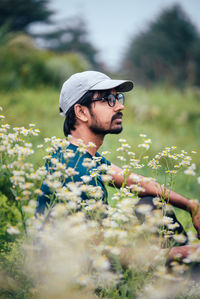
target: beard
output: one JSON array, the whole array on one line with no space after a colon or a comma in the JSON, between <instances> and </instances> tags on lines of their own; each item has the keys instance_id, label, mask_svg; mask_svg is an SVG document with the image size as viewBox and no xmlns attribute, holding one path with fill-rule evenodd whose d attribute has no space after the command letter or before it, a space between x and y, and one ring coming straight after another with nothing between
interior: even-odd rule
<instances>
[{"instance_id":1,"label":"beard","mask_svg":"<svg viewBox=\"0 0 200 299\"><path fill-rule=\"evenodd\" d=\"M96 134L98 135L102 135L104 136L108 134L118 134L122 132L123 128L120 124L120 127L116 128L112 128L112 124L114 120L120 117L122 117L122 112L119 112L113 116L110 123L110 127L109 129L105 129L103 126L99 125L97 121L93 124L90 127L91 131ZM95 115L90 114L93 116Z\"/></svg>"},{"instance_id":2,"label":"beard","mask_svg":"<svg viewBox=\"0 0 200 299\"><path fill-rule=\"evenodd\" d=\"M108 134L117 134L121 133L123 129L122 126L119 128L113 128L106 130L100 127L93 125L91 126L90 127L91 131L94 133L98 135L102 135L104 136Z\"/></svg>"}]
</instances>

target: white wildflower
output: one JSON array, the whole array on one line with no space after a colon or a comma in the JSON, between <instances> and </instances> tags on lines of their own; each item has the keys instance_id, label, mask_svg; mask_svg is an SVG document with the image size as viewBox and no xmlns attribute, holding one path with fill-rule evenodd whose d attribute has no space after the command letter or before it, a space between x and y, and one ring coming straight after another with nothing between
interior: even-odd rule
<instances>
[{"instance_id":1,"label":"white wildflower","mask_svg":"<svg viewBox=\"0 0 200 299\"><path fill-rule=\"evenodd\" d=\"M38 146L37 144L37 148L42 148L43 146L43 144L39 144Z\"/></svg>"},{"instance_id":2,"label":"white wildflower","mask_svg":"<svg viewBox=\"0 0 200 299\"><path fill-rule=\"evenodd\" d=\"M119 142L124 143L126 143L126 139L124 139L120 138L119 141Z\"/></svg>"},{"instance_id":3,"label":"white wildflower","mask_svg":"<svg viewBox=\"0 0 200 299\"><path fill-rule=\"evenodd\" d=\"M96 148L96 146L93 142L89 142L87 146L89 148Z\"/></svg>"},{"instance_id":4,"label":"white wildflower","mask_svg":"<svg viewBox=\"0 0 200 299\"><path fill-rule=\"evenodd\" d=\"M150 147L148 143L142 143L144 144L139 144L138 147L142 147L146 149L147 151Z\"/></svg>"},{"instance_id":5,"label":"white wildflower","mask_svg":"<svg viewBox=\"0 0 200 299\"><path fill-rule=\"evenodd\" d=\"M9 226L11 227L7 228L7 232L12 235L13 234L19 234L20 233L19 229L15 226Z\"/></svg>"},{"instance_id":6,"label":"white wildflower","mask_svg":"<svg viewBox=\"0 0 200 299\"><path fill-rule=\"evenodd\" d=\"M104 175L101 175L101 179L105 182L110 182L112 180L112 176L106 174L102 174Z\"/></svg>"},{"instance_id":7,"label":"white wildflower","mask_svg":"<svg viewBox=\"0 0 200 299\"><path fill-rule=\"evenodd\" d=\"M104 151L100 154L103 156L108 155L106 154L110 154L110 152L108 151Z\"/></svg>"},{"instance_id":8,"label":"white wildflower","mask_svg":"<svg viewBox=\"0 0 200 299\"><path fill-rule=\"evenodd\" d=\"M100 271L104 270L108 270L110 266L108 259L107 260L106 256L99 256L101 257L96 257L93 262L94 267L98 270Z\"/></svg>"},{"instance_id":9,"label":"white wildflower","mask_svg":"<svg viewBox=\"0 0 200 299\"><path fill-rule=\"evenodd\" d=\"M92 159L88 158L85 158L83 161L82 165L87 168L92 168L96 166L96 162Z\"/></svg>"},{"instance_id":10,"label":"white wildflower","mask_svg":"<svg viewBox=\"0 0 200 299\"><path fill-rule=\"evenodd\" d=\"M142 133L138 136L145 138L147 137L147 135Z\"/></svg>"},{"instance_id":11,"label":"white wildflower","mask_svg":"<svg viewBox=\"0 0 200 299\"><path fill-rule=\"evenodd\" d=\"M173 223L173 219L171 217L163 216L163 224L166 225Z\"/></svg>"},{"instance_id":12,"label":"white wildflower","mask_svg":"<svg viewBox=\"0 0 200 299\"><path fill-rule=\"evenodd\" d=\"M86 183L90 182L92 178L89 176L85 175L80 178L82 179L84 183Z\"/></svg>"},{"instance_id":13,"label":"white wildflower","mask_svg":"<svg viewBox=\"0 0 200 299\"><path fill-rule=\"evenodd\" d=\"M152 210L152 206L148 204L143 204L136 207L136 212L138 212L145 215L145 214L149 214Z\"/></svg>"},{"instance_id":14,"label":"white wildflower","mask_svg":"<svg viewBox=\"0 0 200 299\"><path fill-rule=\"evenodd\" d=\"M141 177L139 175L132 173L131 173L129 177L133 180L134 183L137 183L141 181Z\"/></svg>"},{"instance_id":15,"label":"white wildflower","mask_svg":"<svg viewBox=\"0 0 200 299\"><path fill-rule=\"evenodd\" d=\"M183 234L175 234L174 236L173 234L173 239L178 242L180 243L184 243L187 239L185 235Z\"/></svg>"}]
</instances>

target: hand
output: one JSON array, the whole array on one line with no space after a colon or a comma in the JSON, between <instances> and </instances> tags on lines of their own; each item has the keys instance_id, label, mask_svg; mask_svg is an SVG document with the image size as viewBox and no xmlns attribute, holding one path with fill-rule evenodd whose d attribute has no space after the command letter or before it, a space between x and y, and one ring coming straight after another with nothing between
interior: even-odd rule
<instances>
[{"instance_id":1,"label":"hand","mask_svg":"<svg viewBox=\"0 0 200 299\"><path fill-rule=\"evenodd\" d=\"M190 200L189 205L189 210L192 218L193 224L197 232L197 236L199 240L200 238L200 204L195 200Z\"/></svg>"},{"instance_id":2,"label":"hand","mask_svg":"<svg viewBox=\"0 0 200 299\"><path fill-rule=\"evenodd\" d=\"M173 260L177 258L182 259L187 258L190 253L190 251L192 247L187 245L184 246L172 247L168 253L168 257L167 262L171 262Z\"/></svg>"}]
</instances>

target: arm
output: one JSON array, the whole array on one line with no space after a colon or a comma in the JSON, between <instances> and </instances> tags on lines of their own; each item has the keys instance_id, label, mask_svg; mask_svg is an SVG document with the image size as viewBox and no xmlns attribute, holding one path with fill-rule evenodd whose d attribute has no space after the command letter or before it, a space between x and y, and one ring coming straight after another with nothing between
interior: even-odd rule
<instances>
[{"instance_id":1,"label":"arm","mask_svg":"<svg viewBox=\"0 0 200 299\"><path fill-rule=\"evenodd\" d=\"M176 207L180 208L189 212L192 218L193 224L198 234L198 238L200 238L200 206L197 202L189 200L188 199L173 191L165 188L164 186L159 184L159 183L152 181L148 181L144 179L146 178L140 175L136 175L139 179L139 181L134 181L134 174L131 174L127 179L126 185L130 186L132 185L139 184L145 191L139 193L139 196L143 196L147 195L158 196L164 199L166 202L171 204ZM113 173L112 176L115 186L119 188L122 186L124 179L121 168L113 164L111 164L112 169Z\"/></svg>"}]
</instances>

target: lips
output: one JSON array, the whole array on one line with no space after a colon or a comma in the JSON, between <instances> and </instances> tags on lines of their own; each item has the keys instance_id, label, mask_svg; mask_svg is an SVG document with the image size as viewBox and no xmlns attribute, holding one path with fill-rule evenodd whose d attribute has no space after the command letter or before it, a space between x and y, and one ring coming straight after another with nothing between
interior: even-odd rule
<instances>
[{"instance_id":1,"label":"lips","mask_svg":"<svg viewBox=\"0 0 200 299\"><path fill-rule=\"evenodd\" d=\"M115 118L114 122L115 120L117 123L121 123L122 122L122 118Z\"/></svg>"}]
</instances>

